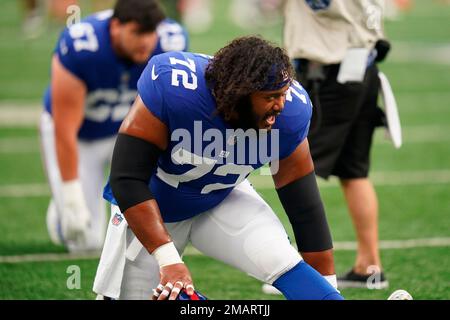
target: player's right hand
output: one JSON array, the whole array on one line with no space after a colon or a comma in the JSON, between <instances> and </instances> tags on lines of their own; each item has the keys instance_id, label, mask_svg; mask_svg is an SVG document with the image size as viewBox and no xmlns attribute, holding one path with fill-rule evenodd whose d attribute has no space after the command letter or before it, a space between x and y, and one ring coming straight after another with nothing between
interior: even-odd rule
<instances>
[{"instance_id":1,"label":"player's right hand","mask_svg":"<svg viewBox=\"0 0 450 320\"><path fill-rule=\"evenodd\" d=\"M160 268L160 283L156 289L154 289L153 293L152 300L175 300L182 289L185 288L188 294L191 295L194 293L194 288L190 272L187 267L184 263L178 263L169 265Z\"/></svg>"},{"instance_id":2,"label":"player's right hand","mask_svg":"<svg viewBox=\"0 0 450 320\"><path fill-rule=\"evenodd\" d=\"M61 219L62 232L66 241L71 242L75 242L76 244L81 246L86 243L86 238L90 223L91 216L85 200L80 181L78 180L71 180L73 181L64 182L62 187L63 191L63 203Z\"/></svg>"}]
</instances>

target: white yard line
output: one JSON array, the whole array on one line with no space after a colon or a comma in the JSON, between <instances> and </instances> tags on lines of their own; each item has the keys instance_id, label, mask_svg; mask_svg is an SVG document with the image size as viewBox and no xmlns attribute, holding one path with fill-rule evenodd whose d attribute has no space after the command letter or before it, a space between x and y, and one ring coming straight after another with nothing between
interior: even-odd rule
<instances>
[{"instance_id":1,"label":"white yard line","mask_svg":"<svg viewBox=\"0 0 450 320\"><path fill-rule=\"evenodd\" d=\"M47 183L38 184L40 183L35 183L33 184L25 184L3 185L0 186L0 198L18 198L35 197L50 196L50 189Z\"/></svg>"},{"instance_id":2,"label":"white yard line","mask_svg":"<svg viewBox=\"0 0 450 320\"><path fill-rule=\"evenodd\" d=\"M391 62L416 62L436 64L450 65L450 44L431 43L411 42L394 41L392 48L392 52L389 53L388 60Z\"/></svg>"},{"instance_id":3,"label":"white yard line","mask_svg":"<svg viewBox=\"0 0 450 320\"><path fill-rule=\"evenodd\" d=\"M407 171L401 172L397 171L387 172L373 172L371 176L373 183L377 186L401 186L427 184L450 184L450 170L430 170L428 171ZM33 183L31 184L0 185L0 198L13 198L50 196L50 189L46 183ZM252 175L250 180L255 188L264 189L273 188L273 183L270 176ZM318 181L320 188L338 187L338 180L335 178L330 178L329 182L318 178Z\"/></svg>"},{"instance_id":4,"label":"white yard line","mask_svg":"<svg viewBox=\"0 0 450 320\"><path fill-rule=\"evenodd\" d=\"M8 256L0 256L0 263L13 263L36 262L43 262L58 261L77 260L98 259L100 256L100 252L94 252L90 253L82 253L78 254L72 253L55 253L35 254L31 254Z\"/></svg>"},{"instance_id":5,"label":"white yard line","mask_svg":"<svg viewBox=\"0 0 450 320\"><path fill-rule=\"evenodd\" d=\"M74 260L99 259L101 253L97 252L90 253L80 254L58 253L34 254L7 256L0 256L0 263L14 263L37 262L62 261ZM384 250L393 249L405 249L429 247L446 247L450 246L450 238L426 238L422 239L392 240L381 240L379 243L380 249ZM358 243L349 241L336 241L334 244L334 250L339 251L352 251L356 249ZM189 256L202 255L199 251L192 246L188 246L185 251L184 255Z\"/></svg>"},{"instance_id":6,"label":"white yard line","mask_svg":"<svg viewBox=\"0 0 450 320\"><path fill-rule=\"evenodd\" d=\"M450 141L450 126L438 125L426 125L422 126L403 126L402 128L403 144L427 143L440 142L446 142ZM377 129L375 134L374 143L377 144L392 144L389 138L385 129Z\"/></svg>"},{"instance_id":7,"label":"white yard line","mask_svg":"<svg viewBox=\"0 0 450 320\"><path fill-rule=\"evenodd\" d=\"M450 238L428 238L418 239L396 240L380 240L379 245L380 249L405 249L425 247L446 247L450 246ZM345 241L339 242L334 242L334 249L343 251L348 250L356 250L357 246L357 242Z\"/></svg>"},{"instance_id":8,"label":"white yard line","mask_svg":"<svg viewBox=\"0 0 450 320\"><path fill-rule=\"evenodd\" d=\"M12 103L2 103L0 106L0 127L12 128L19 127L38 127L39 118L42 111L42 107L37 105L19 105Z\"/></svg>"}]
</instances>

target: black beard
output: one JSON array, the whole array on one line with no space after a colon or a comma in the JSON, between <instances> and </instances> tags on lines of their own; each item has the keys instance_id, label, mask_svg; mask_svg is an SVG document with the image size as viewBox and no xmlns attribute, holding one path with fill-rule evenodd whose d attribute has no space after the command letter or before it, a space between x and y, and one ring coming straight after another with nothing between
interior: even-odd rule
<instances>
[{"instance_id":1,"label":"black beard","mask_svg":"<svg viewBox=\"0 0 450 320\"><path fill-rule=\"evenodd\" d=\"M259 127L258 123L259 121L258 117L253 113L252 108L251 101L249 96L242 98L238 101L235 111L238 115L236 120L232 121L231 125L235 128L240 128L244 130L254 129L258 132Z\"/></svg>"}]
</instances>

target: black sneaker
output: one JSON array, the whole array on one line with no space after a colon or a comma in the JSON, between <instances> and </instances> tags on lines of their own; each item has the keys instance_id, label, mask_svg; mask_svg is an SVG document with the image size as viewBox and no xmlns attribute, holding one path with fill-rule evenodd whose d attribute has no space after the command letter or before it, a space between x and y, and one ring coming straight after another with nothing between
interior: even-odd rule
<instances>
[{"instance_id":1,"label":"black sneaker","mask_svg":"<svg viewBox=\"0 0 450 320\"><path fill-rule=\"evenodd\" d=\"M386 277L383 272L376 273L370 274L364 275L366 274L357 274L353 269L344 275L337 277L338 289L352 288L356 288L379 289L384 289L389 287L389 283Z\"/></svg>"}]
</instances>

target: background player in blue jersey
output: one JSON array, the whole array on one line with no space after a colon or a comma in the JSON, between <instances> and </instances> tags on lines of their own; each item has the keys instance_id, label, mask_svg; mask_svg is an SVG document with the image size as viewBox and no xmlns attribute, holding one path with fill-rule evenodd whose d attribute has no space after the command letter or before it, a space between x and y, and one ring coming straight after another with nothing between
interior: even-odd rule
<instances>
[{"instance_id":1,"label":"background player in blue jersey","mask_svg":"<svg viewBox=\"0 0 450 320\"><path fill-rule=\"evenodd\" d=\"M184 52L170 52L151 58L138 83L138 98L121 126L114 150L109 184L105 188L104 197L112 203L112 215L93 289L98 295L118 299L174 299L183 287L191 294L194 289L190 273L180 256L189 242L201 252L237 268L260 280L274 285L289 299L343 299L334 287L335 279L331 237L316 182L307 139L312 107L308 95L298 83L292 80L293 69L284 50L258 37L246 37L234 40L212 57ZM273 211L257 193L246 179L249 173L270 162L277 192L293 226L300 254L290 243L283 227ZM317 268L325 277L304 262L303 258Z\"/></svg>"},{"instance_id":2,"label":"background player in blue jersey","mask_svg":"<svg viewBox=\"0 0 450 320\"><path fill-rule=\"evenodd\" d=\"M178 24L166 18L157 2L153 0L118 0L114 9L97 13L64 30L59 39L52 59L51 76L51 83L46 92L44 101L45 107L41 120L41 131L44 159L53 197L47 213L47 223L50 236L55 243L64 243L70 251L96 249L100 249L103 243L106 226L105 206L101 196L105 171L109 165L115 138L119 127L137 94L137 81L150 57L171 50L185 50L187 46L187 36L185 30Z\"/></svg>"}]
</instances>

